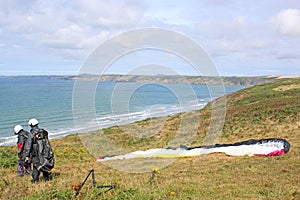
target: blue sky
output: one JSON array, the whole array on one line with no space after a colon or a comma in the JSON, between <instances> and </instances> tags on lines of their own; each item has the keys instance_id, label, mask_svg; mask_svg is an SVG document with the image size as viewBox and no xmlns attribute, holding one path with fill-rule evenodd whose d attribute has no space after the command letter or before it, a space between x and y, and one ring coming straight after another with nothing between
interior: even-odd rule
<instances>
[{"instance_id":1,"label":"blue sky","mask_svg":"<svg viewBox=\"0 0 300 200\"><path fill-rule=\"evenodd\" d=\"M63 0L1 0L0 5L0 75L42 75L46 74L67 75L78 74L82 65L91 52L106 40L117 34L139 28L154 27L172 30L185 35L203 47L215 64L220 75L230 76L277 75L300 75L300 4L298 0L266 0L262 1L252 0L185 0L127 0L75 0L71 1ZM151 67L151 60L156 60L156 74L160 70L159 66L165 66L180 74L197 75L189 65L176 57L157 52L146 51L134 53L115 62L107 72L129 74L138 65Z\"/></svg>"}]
</instances>

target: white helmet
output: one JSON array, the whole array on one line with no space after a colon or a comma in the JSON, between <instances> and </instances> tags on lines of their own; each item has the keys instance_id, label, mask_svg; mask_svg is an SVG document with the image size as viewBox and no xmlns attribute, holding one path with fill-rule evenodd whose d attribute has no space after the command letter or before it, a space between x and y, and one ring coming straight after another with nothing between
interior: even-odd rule
<instances>
[{"instance_id":1,"label":"white helmet","mask_svg":"<svg viewBox=\"0 0 300 200\"><path fill-rule=\"evenodd\" d=\"M21 125L17 125L14 127L14 131L16 135L17 134L22 130L23 130L23 127Z\"/></svg>"},{"instance_id":2,"label":"white helmet","mask_svg":"<svg viewBox=\"0 0 300 200\"><path fill-rule=\"evenodd\" d=\"M34 118L33 118L28 121L28 125L32 127L33 126L35 126L39 124L38 120Z\"/></svg>"}]
</instances>

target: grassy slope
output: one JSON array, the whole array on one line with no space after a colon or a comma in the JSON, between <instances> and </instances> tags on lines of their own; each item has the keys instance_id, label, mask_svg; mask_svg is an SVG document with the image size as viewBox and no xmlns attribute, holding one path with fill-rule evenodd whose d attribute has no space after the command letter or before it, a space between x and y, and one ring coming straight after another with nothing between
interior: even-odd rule
<instances>
[{"instance_id":1,"label":"grassy slope","mask_svg":"<svg viewBox=\"0 0 300 200\"><path fill-rule=\"evenodd\" d=\"M178 130L181 119L186 118L190 120L199 121L199 127L192 146L201 145L210 123L211 103L201 110L158 119L146 120L136 123L136 125L152 135L151 137L132 137L125 134L126 127L114 127L89 133L89 137L81 137L74 135L52 141L56 156L56 166L53 172L53 181L32 186L30 182L30 177L17 178L15 168L16 158L15 147L0 147L1 162L0 175L0 199L18 199L22 198L33 199L69 199L73 197L72 185L82 181L90 169L95 169L96 181L100 184L116 184L118 188L107 193L100 193L101 189L93 189L89 180L80 194L80 199L224 199L300 199L300 82L300 78L290 81L280 81L256 86L231 94L227 96L227 111L226 120L219 143L228 142L234 142L254 138L258 139L272 137L286 138L291 144L291 149L288 154L278 157L232 157L221 154L215 154L202 157L179 159L169 166L159 170L159 173L155 173L155 178L151 179L152 173L127 173L112 169L96 161L83 146L82 141L89 142L90 147L99 140L98 135L104 133L114 144L129 151L154 147L161 147L168 146L168 142L172 139ZM147 128L151 122L157 123L165 120L163 127L159 129L159 133L152 132L155 128ZM97 148L90 148L92 154L97 155ZM129 127L133 133L141 130Z\"/></svg>"}]
</instances>

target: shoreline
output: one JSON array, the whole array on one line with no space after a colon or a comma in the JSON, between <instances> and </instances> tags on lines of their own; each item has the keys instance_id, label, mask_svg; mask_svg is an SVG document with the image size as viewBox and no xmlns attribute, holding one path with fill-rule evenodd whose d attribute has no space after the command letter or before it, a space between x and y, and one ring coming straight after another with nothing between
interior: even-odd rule
<instances>
[{"instance_id":1,"label":"shoreline","mask_svg":"<svg viewBox=\"0 0 300 200\"><path fill-rule=\"evenodd\" d=\"M204 108L210 102L206 102L206 103L194 105L193 107L199 107L195 109L186 110L185 108L183 111L175 112L171 113L173 114L161 115L157 115L149 116L144 118L140 118L136 120L128 120L124 122L120 123L120 122L113 124L109 124L108 126L98 127L100 126L95 126L82 128L82 131L73 129L64 133L57 133L51 134L47 128L45 128L49 133L49 140L53 140L66 137L70 135L83 134L87 134L94 131L98 131L103 129L108 128L119 126L129 125L129 124L141 122L147 120L154 118L165 118L171 116L175 116L173 115L188 113L194 111L198 111ZM17 140L17 135L12 135L14 136L8 136L9 140L3 142L1 142L5 144L2 144L0 146L14 146ZM1 140L5 140L7 138L0 138ZM132 112L127 115L132 115ZM40 127L43 128L45 127Z\"/></svg>"},{"instance_id":2,"label":"shoreline","mask_svg":"<svg viewBox=\"0 0 300 200\"><path fill-rule=\"evenodd\" d=\"M10 79L31 78L37 78L56 79L60 80L81 81L114 82L133 82L148 83L181 84L192 84L217 85L226 85L230 86L234 85L239 86L248 86L266 83L278 80L284 80L295 79L300 77L300 75L280 75L250 76L197 76L181 75L183 76L175 75L133 75L111 74L98 75L86 74L82 74L78 75L27 75L5 76L0 76L0 78Z\"/></svg>"}]
</instances>

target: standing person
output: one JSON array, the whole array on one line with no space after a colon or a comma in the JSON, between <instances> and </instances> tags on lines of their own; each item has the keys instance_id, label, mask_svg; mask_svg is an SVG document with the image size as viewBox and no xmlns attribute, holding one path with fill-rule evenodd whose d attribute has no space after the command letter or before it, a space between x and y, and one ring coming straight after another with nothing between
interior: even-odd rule
<instances>
[{"instance_id":1,"label":"standing person","mask_svg":"<svg viewBox=\"0 0 300 200\"><path fill-rule=\"evenodd\" d=\"M32 172L32 183L37 183L39 180L39 176L41 171L43 173L44 181L48 181L50 177L49 171L54 167L54 156L50 143L48 139L48 133L45 129L40 129L38 126L39 123L37 119L30 119L28 123L31 128L30 132L31 138L27 144L26 143L25 152L26 160L29 160L29 155L32 154L33 171Z\"/></svg>"},{"instance_id":2,"label":"standing person","mask_svg":"<svg viewBox=\"0 0 300 200\"><path fill-rule=\"evenodd\" d=\"M14 132L17 136L18 134L17 146L17 150L19 159L18 162L17 171L19 176L23 176L24 174L29 175L30 175L31 171L31 164L29 161L25 162L24 149L25 145L27 141L30 136L28 131L24 130L22 126L20 125L16 125L14 128Z\"/></svg>"}]
</instances>

